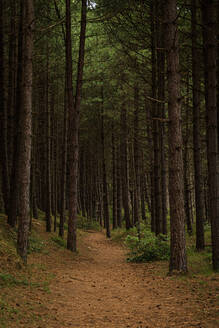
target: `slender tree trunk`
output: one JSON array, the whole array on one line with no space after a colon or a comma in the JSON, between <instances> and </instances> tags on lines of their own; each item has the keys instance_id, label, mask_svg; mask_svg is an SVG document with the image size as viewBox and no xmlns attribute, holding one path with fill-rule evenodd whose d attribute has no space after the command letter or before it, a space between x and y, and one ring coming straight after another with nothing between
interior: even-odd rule
<instances>
[{"instance_id":1,"label":"slender tree trunk","mask_svg":"<svg viewBox=\"0 0 219 328\"><path fill-rule=\"evenodd\" d=\"M48 44L47 46L47 61L45 85L46 109L46 131L47 135L46 136L46 195L47 199L46 204L46 230L47 232L51 232L52 228L51 203L51 153L51 117L49 101L49 63Z\"/></svg>"},{"instance_id":2,"label":"slender tree trunk","mask_svg":"<svg viewBox=\"0 0 219 328\"><path fill-rule=\"evenodd\" d=\"M65 220L66 200L66 183L67 163L67 149L68 151L67 145L68 139L67 141L68 129L68 123L67 125L68 119L68 114L67 97L66 82L65 84L65 89L64 110L64 121L63 132L62 161L61 185L61 200L60 217L59 232L59 236L63 238L64 236L64 226ZM66 76L68 74L66 69Z\"/></svg>"},{"instance_id":3,"label":"slender tree trunk","mask_svg":"<svg viewBox=\"0 0 219 328\"><path fill-rule=\"evenodd\" d=\"M199 35L197 29L197 0L192 0L192 67L193 89L193 133L194 155L194 163L195 185L195 195L196 217L196 248L199 250L204 249L204 196L202 172L201 151L200 128L200 92L201 88L200 69L200 65L199 60L200 56L200 52L198 48L198 37Z\"/></svg>"},{"instance_id":4,"label":"slender tree trunk","mask_svg":"<svg viewBox=\"0 0 219 328\"><path fill-rule=\"evenodd\" d=\"M22 95L22 112L20 113L19 128L20 150L18 161L18 169L19 167L18 176L19 187L18 210L18 226L17 249L18 253L26 264L27 260L27 248L28 242L30 210L29 201L30 177L31 147L32 100L32 64L33 42L33 31L34 9L32 0L24 0L24 11L23 20L24 24L23 47L23 72Z\"/></svg>"},{"instance_id":5,"label":"slender tree trunk","mask_svg":"<svg viewBox=\"0 0 219 328\"><path fill-rule=\"evenodd\" d=\"M134 107L135 105L134 112L134 164L135 178L134 199L135 204L134 206L135 210L134 215L134 220L136 223L138 234L139 240L140 238L140 187L140 176L139 159L140 155L139 144L139 89L137 84L134 89Z\"/></svg>"},{"instance_id":6,"label":"slender tree trunk","mask_svg":"<svg viewBox=\"0 0 219 328\"><path fill-rule=\"evenodd\" d=\"M183 160L184 164L184 187L185 207L186 221L188 233L192 235L192 224L190 207L190 187L191 189L190 182L190 163L189 144L190 134L189 123L190 119L189 114L190 110L189 105L189 74L187 74L187 98L185 106L185 125L184 146Z\"/></svg>"},{"instance_id":7,"label":"slender tree trunk","mask_svg":"<svg viewBox=\"0 0 219 328\"><path fill-rule=\"evenodd\" d=\"M150 112L148 116L152 124L152 128L148 126L148 137L150 145L149 144L149 149L152 149L153 155L151 155L151 168L150 166L151 172L151 209L151 231L154 232L156 231L157 214L156 205L156 200L155 193L156 195L155 184L157 181L155 177L155 173L157 168L156 166L158 163L159 159L155 160L155 153L157 153L155 150L155 122L151 119L156 115L156 111L157 103L154 101L152 101ZM156 36L155 29L156 5L157 1L151 3L151 53L152 75L151 74L152 81L152 87L151 94L153 99L156 99L156 83L157 79L156 68Z\"/></svg>"},{"instance_id":8,"label":"slender tree trunk","mask_svg":"<svg viewBox=\"0 0 219 328\"><path fill-rule=\"evenodd\" d=\"M7 114L5 100L4 76L5 74L4 69L5 71L4 58L4 41L3 34L4 36L3 25L3 19L4 15L3 8L3 0L0 3L0 123L0 140L1 154L2 186L2 192L4 203L4 208L7 215L9 211L9 195L10 191L9 180L8 160L7 133Z\"/></svg>"},{"instance_id":9,"label":"slender tree trunk","mask_svg":"<svg viewBox=\"0 0 219 328\"><path fill-rule=\"evenodd\" d=\"M22 88L23 70L22 60L23 56L23 11L24 1L20 0L20 12L19 25L18 44L17 67L17 72L16 95L16 102L14 119L13 150L13 160L11 172L10 183L10 202L8 218L8 224L14 227L17 222L18 198L19 189L18 178L18 168L17 159L19 155L20 151L20 141L18 128L16 123L20 121L21 101L22 96L21 93Z\"/></svg>"},{"instance_id":10,"label":"slender tree trunk","mask_svg":"<svg viewBox=\"0 0 219 328\"><path fill-rule=\"evenodd\" d=\"M112 124L112 164L113 188L113 229L116 229L117 227L117 186L116 181L117 183L116 174L116 154L115 139L114 124Z\"/></svg>"},{"instance_id":11,"label":"slender tree trunk","mask_svg":"<svg viewBox=\"0 0 219 328\"><path fill-rule=\"evenodd\" d=\"M16 43L17 39L16 30L16 4L14 0L10 0L10 8L11 18L10 16L11 21L9 41L8 58L8 96L7 103L8 125L8 158L9 176L10 178L13 163L14 141L14 126L15 120L14 120L16 101L16 73L17 69L16 64Z\"/></svg>"},{"instance_id":12,"label":"slender tree trunk","mask_svg":"<svg viewBox=\"0 0 219 328\"><path fill-rule=\"evenodd\" d=\"M218 147L217 143L218 139L217 130L217 91L216 87L217 83L216 70L217 46L216 21L216 10L215 1L211 0L203 3L202 9L204 28L205 29L204 38L205 73L206 72L205 78L206 98L207 124L207 149L208 171L209 201L209 215L211 223L212 249L213 270L219 271L219 198L218 175Z\"/></svg>"},{"instance_id":13,"label":"slender tree trunk","mask_svg":"<svg viewBox=\"0 0 219 328\"><path fill-rule=\"evenodd\" d=\"M127 124L127 113L125 105L123 105L121 109L121 131L122 129L121 136L121 160L122 180L122 195L123 199L124 215L126 226L126 230L130 229L132 225L131 223L130 212L130 206L129 185L129 174L128 159L128 155Z\"/></svg>"},{"instance_id":14,"label":"slender tree trunk","mask_svg":"<svg viewBox=\"0 0 219 328\"><path fill-rule=\"evenodd\" d=\"M82 85L82 81L84 62L84 54L85 44L86 28L87 0L81 0L82 5L81 10L81 22L80 39L79 52L78 63L77 80L75 102L73 105L72 74L71 32L71 26L70 1L66 0L66 51L67 57L67 87L68 93L69 115L69 160L71 164L69 171L70 178L69 185L69 218L68 225L67 248L72 251L77 251L76 231L77 209L77 202L78 192L77 188L78 170L78 157L79 153L78 146L79 116L81 97Z\"/></svg>"},{"instance_id":15,"label":"slender tree trunk","mask_svg":"<svg viewBox=\"0 0 219 328\"><path fill-rule=\"evenodd\" d=\"M157 34L157 44L158 42L157 51L157 64L158 86L158 95L159 103L157 104L158 108L158 115L161 119L165 119L165 74L165 58L164 39L165 35L164 30L164 22L165 18L164 11L164 0L158 1L158 11ZM161 207L161 211L160 215L161 227L162 225L161 231L163 234L167 234L167 181L166 177L167 173L166 164L166 153L165 148L166 144L165 127L165 122L160 120L159 130L158 128L160 147L160 164L161 188L160 186L161 192L161 201L160 199Z\"/></svg>"},{"instance_id":16,"label":"slender tree trunk","mask_svg":"<svg viewBox=\"0 0 219 328\"><path fill-rule=\"evenodd\" d=\"M161 178L161 149L160 136L161 124L159 119L160 115L161 108L160 103L153 101L153 134L154 156L154 189L155 211L155 230L156 236L162 232L162 201ZM152 54L152 72L152 86L153 84L152 90L153 98L156 98L156 96L161 97L161 90L160 85L161 87L160 64L160 53L158 53L156 59L156 50L159 45L159 28L160 22L158 22L159 18L158 2L154 0L154 7L153 11L154 15L154 40L152 46L154 48ZM158 84L158 92L155 90Z\"/></svg>"},{"instance_id":17,"label":"slender tree trunk","mask_svg":"<svg viewBox=\"0 0 219 328\"><path fill-rule=\"evenodd\" d=\"M168 94L169 100L168 104L169 122L169 184L170 206L171 241L170 272L174 270L185 272L187 271L186 244L185 239L185 222L184 199L183 170L182 145L183 145L181 127L181 105L180 86L179 63L178 37L177 26L177 0L167 0L165 5L166 15L166 45L167 57L168 79Z\"/></svg>"},{"instance_id":18,"label":"slender tree trunk","mask_svg":"<svg viewBox=\"0 0 219 328\"><path fill-rule=\"evenodd\" d=\"M118 227L121 228L122 226L122 215L121 210L122 206L121 193L121 170L120 151L120 147L118 147L117 152L117 162L116 173L116 177L117 183L116 181L117 187L117 219Z\"/></svg>"},{"instance_id":19,"label":"slender tree trunk","mask_svg":"<svg viewBox=\"0 0 219 328\"><path fill-rule=\"evenodd\" d=\"M104 219L106 231L106 235L108 239L109 238L111 237L110 230L110 223L109 212L108 195L107 176L106 172L105 155L105 147L104 128L104 109L103 90L103 86L101 91L102 95L101 114L101 135L102 155L102 168L103 180L102 178L103 184L103 201Z\"/></svg>"}]
</instances>

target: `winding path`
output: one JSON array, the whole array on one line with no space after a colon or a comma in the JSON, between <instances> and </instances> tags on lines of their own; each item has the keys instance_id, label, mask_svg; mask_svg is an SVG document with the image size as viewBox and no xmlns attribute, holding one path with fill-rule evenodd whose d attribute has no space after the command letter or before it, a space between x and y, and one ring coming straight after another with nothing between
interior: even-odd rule
<instances>
[{"instance_id":1,"label":"winding path","mask_svg":"<svg viewBox=\"0 0 219 328\"><path fill-rule=\"evenodd\" d=\"M145 264L139 265L126 263L125 258L125 252L123 248L106 239L102 233L96 232L87 234L84 238L84 251L75 260L70 256L63 255L62 261L57 261L55 270L56 276L51 286L51 303L47 306L53 318L50 324L47 328L63 328L68 327L72 328L81 327L100 328L109 327L122 328L128 327L137 328L168 328L172 327L179 328L190 328L194 327L207 328L214 327L213 325L202 322L197 319L203 316L203 306L200 304L186 285L186 281L179 281L170 277L158 277L153 275L153 264ZM54 267L54 263L51 263L51 267Z\"/></svg>"}]
</instances>

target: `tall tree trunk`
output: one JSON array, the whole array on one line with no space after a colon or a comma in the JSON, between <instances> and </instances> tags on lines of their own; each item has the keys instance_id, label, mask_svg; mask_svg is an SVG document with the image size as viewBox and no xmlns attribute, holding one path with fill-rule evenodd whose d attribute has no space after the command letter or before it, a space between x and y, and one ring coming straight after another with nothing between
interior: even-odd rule
<instances>
[{"instance_id":1,"label":"tall tree trunk","mask_svg":"<svg viewBox=\"0 0 219 328\"><path fill-rule=\"evenodd\" d=\"M167 0L165 5L166 17L166 45L167 57L168 79L168 94L169 132L169 184L170 206L171 241L170 272L174 270L185 272L187 271L186 245L185 238L185 221L184 198L183 171L182 144L183 146L181 127L181 105L180 86L179 63L178 37L177 24L177 4L176 0Z\"/></svg>"},{"instance_id":2,"label":"tall tree trunk","mask_svg":"<svg viewBox=\"0 0 219 328\"><path fill-rule=\"evenodd\" d=\"M71 31L71 25L70 2L69 0L66 0L66 44L67 72L67 87L68 93L69 115L69 160L71 164L69 171L70 178L69 185L69 220L68 225L67 248L72 251L77 251L76 231L77 209L77 202L78 192L77 188L78 170L78 156L79 152L78 147L79 115L81 98L82 85L82 81L84 62L84 54L85 44L86 28L87 0L81 0L82 5L81 10L81 22L80 39L79 52L78 63L77 80L75 102L73 105L72 75Z\"/></svg>"},{"instance_id":3,"label":"tall tree trunk","mask_svg":"<svg viewBox=\"0 0 219 328\"><path fill-rule=\"evenodd\" d=\"M155 143L154 145L155 137L155 123L152 119L156 114L156 109L157 103L155 102L156 96L156 82L157 78L156 69L156 39L155 26L156 8L155 3L156 5L157 1L155 2L151 2L151 9L150 7L151 15L151 54L152 76L151 74L152 82L152 87L151 94L153 99L150 110L148 113L148 135L149 149L152 149L152 151L150 167L151 175L150 173L151 181L151 232L155 232L156 228L157 214L156 206L155 187L155 170L156 172L155 163ZM152 128L149 124L149 120L151 120Z\"/></svg>"},{"instance_id":4,"label":"tall tree trunk","mask_svg":"<svg viewBox=\"0 0 219 328\"><path fill-rule=\"evenodd\" d=\"M106 172L105 155L105 147L104 128L104 111L103 92L103 86L102 89L102 96L101 115L101 136L102 156L102 173L103 193L103 203L104 217L104 221L106 230L106 234L107 238L110 238L111 237L110 230L110 223L109 212L108 195L107 176Z\"/></svg>"},{"instance_id":5,"label":"tall tree trunk","mask_svg":"<svg viewBox=\"0 0 219 328\"><path fill-rule=\"evenodd\" d=\"M139 88L137 84L134 89L134 104L135 108L134 109L134 164L135 178L134 199L134 210L135 208L134 217L134 221L137 227L138 234L139 240L140 238L140 170L139 166L140 158L139 160L140 155L139 144Z\"/></svg>"},{"instance_id":6,"label":"tall tree trunk","mask_svg":"<svg viewBox=\"0 0 219 328\"><path fill-rule=\"evenodd\" d=\"M47 60L46 69L45 88L46 108L46 160L46 199L47 197L46 204L46 231L51 233L52 227L51 204L51 152L51 117L49 101L49 62L48 43L47 46Z\"/></svg>"},{"instance_id":7,"label":"tall tree trunk","mask_svg":"<svg viewBox=\"0 0 219 328\"><path fill-rule=\"evenodd\" d=\"M155 230L156 236L162 232L162 201L161 178L161 147L160 138L161 122L160 124L161 107L159 102L153 101L153 134L154 156L154 189L155 211ZM153 92L153 98L156 98L156 96L161 97L161 87L160 64L160 50L158 50L157 59L156 56L156 50L159 45L159 27L160 23L159 10L159 6L157 1L154 1L154 7L153 11L154 15L154 42L153 46L154 48L152 54L152 72L153 78L152 82L153 86L152 88ZM156 88L158 84L158 93Z\"/></svg>"},{"instance_id":8,"label":"tall tree trunk","mask_svg":"<svg viewBox=\"0 0 219 328\"><path fill-rule=\"evenodd\" d=\"M117 160L116 175L117 193L117 219L118 227L121 228L122 226L122 215L121 210L122 206L121 191L121 169L120 152L120 148L118 145L117 154Z\"/></svg>"},{"instance_id":9,"label":"tall tree trunk","mask_svg":"<svg viewBox=\"0 0 219 328\"><path fill-rule=\"evenodd\" d=\"M194 163L195 185L195 196L196 218L196 246L197 250L204 249L204 194L203 185L201 155L200 125L200 92L201 88L200 77L200 65L199 60L200 56L200 52L198 48L198 36L199 36L197 28L197 0L192 0L192 68L193 90L193 133L194 155Z\"/></svg>"},{"instance_id":10,"label":"tall tree trunk","mask_svg":"<svg viewBox=\"0 0 219 328\"><path fill-rule=\"evenodd\" d=\"M112 124L112 168L113 186L113 229L116 229L117 227L117 187L116 170L116 154L115 137L114 124Z\"/></svg>"},{"instance_id":11,"label":"tall tree trunk","mask_svg":"<svg viewBox=\"0 0 219 328\"><path fill-rule=\"evenodd\" d=\"M0 139L1 155L2 185L2 192L4 203L4 208L7 215L9 211L9 195L10 191L9 182L8 157L7 140L7 114L5 100L4 76L5 74L4 69L5 71L4 58L4 41L3 34L4 36L3 25L3 19L4 15L3 8L3 0L0 3L0 123L1 121L0 128Z\"/></svg>"},{"instance_id":12,"label":"tall tree trunk","mask_svg":"<svg viewBox=\"0 0 219 328\"><path fill-rule=\"evenodd\" d=\"M18 168L17 159L19 155L20 151L20 141L18 128L16 123L20 121L21 101L22 96L21 93L22 88L23 70L22 60L23 56L23 10L24 2L21 0L19 1L20 5L19 30L18 35L18 43L17 66L17 75L16 92L15 113L13 123L14 128L13 141L13 160L11 172L10 183L10 204L8 218L8 223L13 227L16 225L17 221L18 197L19 190L18 177Z\"/></svg>"},{"instance_id":13,"label":"tall tree trunk","mask_svg":"<svg viewBox=\"0 0 219 328\"><path fill-rule=\"evenodd\" d=\"M67 138L68 134L68 116L67 95L66 84L65 82L64 111L63 134L62 155L62 163L61 184L61 199L60 214L59 235L59 236L63 238L64 236L64 226L65 220L66 200L66 183L67 163L67 153L68 149L67 146L68 142ZM67 75L67 66L66 64L66 77Z\"/></svg>"},{"instance_id":14,"label":"tall tree trunk","mask_svg":"<svg viewBox=\"0 0 219 328\"><path fill-rule=\"evenodd\" d=\"M7 103L8 125L8 156L9 176L10 176L13 163L14 141L14 126L15 120L14 120L16 100L16 73L17 69L16 64L16 43L17 39L16 30L16 4L14 0L10 0L10 10L11 18L10 16L11 21L9 41L8 58L8 96Z\"/></svg>"},{"instance_id":15,"label":"tall tree trunk","mask_svg":"<svg viewBox=\"0 0 219 328\"><path fill-rule=\"evenodd\" d=\"M26 264L27 260L27 251L29 228L29 221L30 211L29 200L30 178L31 147L31 135L32 113L32 64L33 42L33 27L34 13L33 0L24 0L24 11L23 20L24 24L23 45L23 72L22 95L22 112L20 113L19 128L20 150L18 161L18 169L19 167L18 176L19 187L18 210L18 226L17 249L18 253Z\"/></svg>"},{"instance_id":16,"label":"tall tree trunk","mask_svg":"<svg viewBox=\"0 0 219 328\"><path fill-rule=\"evenodd\" d=\"M184 145L184 151L183 155L184 169L184 185L185 209L186 219L187 229L189 234L192 234L192 224L190 207L190 163L189 144L190 138L189 121L190 119L189 114L190 110L189 105L189 74L187 74L187 98L185 106L185 124Z\"/></svg>"},{"instance_id":17,"label":"tall tree trunk","mask_svg":"<svg viewBox=\"0 0 219 328\"><path fill-rule=\"evenodd\" d=\"M158 45L157 48L157 64L158 86L158 99L159 101L157 105L158 107L158 116L162 119L166 119L165 110L165 62L164 39L164 22L165 18L164 11L164 1L162 0L158 2L158 11L157 34L157 41ZM159 133L160 151L160 160L161 192L161 211L160 215L161 219L161 227L162 225L161 231L163 234L167 234L167 187L166 170L167 172L166 165L166 154L165 147L166 143L165 128L165 121L160 120L159 131L156 133Z\"/></svg>"},{"instance_id":18,"label":"tall tree trunk","mask_svg":"<svg viewBox=\"0 0 219 328\"><path fill-rule=\"evenodd\" d=\"M218 175L218 147L217 143L218 139L217 130L217 91L216 87L217 83L216 70L217 48L216 19L216 2L212 0L203 3L202 9L204 28L205 29L204 38L205 73L206 72L205 78L206 98L207 126L207 149L208 171L209 199L209 215L211 223L212 249L213 270L219 271L219 198Z\"/></svg>"},{"instance_id":19,"label":"tall tree trunk","mask_svg":"<svg viewBox=\"0 0 219 328\"><path fill-rule=\"evenodd\" d=\"M126 230L130 229L132 225L131 223L130 212L130 206L129 185L129 170L128 159L128 155L127 124L127 111L125 105L123 105L121 109L121 118L120 116L121 122L121 131L122 129L121 136L121 161L122 181L122 195L123 199L124 215L126 226Z\"/></svg>"}]
</instances>

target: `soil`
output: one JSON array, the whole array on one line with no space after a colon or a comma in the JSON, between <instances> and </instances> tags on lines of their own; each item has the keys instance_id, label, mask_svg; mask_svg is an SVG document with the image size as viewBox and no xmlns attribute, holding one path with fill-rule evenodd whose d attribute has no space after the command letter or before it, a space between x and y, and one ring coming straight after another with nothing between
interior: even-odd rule
<instances>
[{"instance_id":1,"label":"soil","mask_svg":"<svg viewBox=\"0 0 219 328\"><path fill-rule=\"evenodd\" d=\"M110 240L106 239L104 234L100 232L88 232L83 234L83 242L80 248L80 253L76 256L64 249L57 247L50 248L48 255L35 253L30 259L34 268L41 268L42 274L41 279L49 279L50 283L48 288L32 288L25 294L25 298L21 301L21 291L14 296L14 302L20 306L25 302L30 305L26 310L26 318L18 319L14 314L14 320L7 328L15 327L58 328L72 328L81 327L100 328L109 327L122 328L128 327L137 328L168 328L172 327L179 328L190 328L194 327L205 328L214 328L219 327L218 306L214 294L209 289L209 295L201 291L199 283L194 279L181 278L177 276L168 276L163 272L167 272L167 263L163 264L156 263L136 264L126 262L126 250L121 246Z\"/></svg>"}]
</instances>

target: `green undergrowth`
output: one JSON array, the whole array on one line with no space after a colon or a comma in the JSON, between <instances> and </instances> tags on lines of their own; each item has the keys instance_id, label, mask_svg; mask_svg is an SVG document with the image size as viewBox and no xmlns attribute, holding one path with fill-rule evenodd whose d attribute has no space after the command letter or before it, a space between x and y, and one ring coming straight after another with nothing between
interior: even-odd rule
<instances>
[{"instance_id":1,"label":"green undergrowth","mask_svg":"<svg viewBox=\"0 0 219 328\"><path fill-rule=\"evenodd\" d=\"M150 232L146 230L143 236L140 240L137 236L132 236L128 235L126 238L125 243L129 250L127 261L132 262L146 262L155 261L168 260L169 258L170 252L169 241L167 236L162 235L156 236Z\"/></svg>"},{"instance_id":2,"label":"green undergrowth","mask_svg":"<svg viewBox=\"0 0 219 328\"><path fill-rule=\"evenodd\" d=\"M127 261L132 262L141 262L164 261L169 261L170 252L169 243L169 235L167 236L161 235L157 237L152 233L150 231L150 225L141 224L141 237L139 241L137 229L135 227L127 231L125 228L113 230L112 233L112 240L120 244L124 245L128 250ZM195 229L195 225L194 225L192 234L186 233L186 243L188 263L188 268L189 272L187 277L192 277L195 275L203 275L207 276L213 274L212 265L211 242L211 232L210 225L206 224L205 227L205 243L206 245L204 251L197 251L195 244L196 240ZM168 268L168 262L167 263Z\"/></svg>"},{"instance_id":3,"label":"green undergrowth","mask_svg":"<svg viewBox=\"0 0 219 328\"><path fill-rule=\"evenodd\" d=\"M59 246L65 248L66 248L67 242L66 244L66 240L58 236L53 236L52 235L51 240Z\"/></svg>"},{"instance_id":4,"label":"green undergrowth","mask_svg":"<svg viewBox=\"0 0 219 328\"><path fill-rule=\"evenodd\" d=\"M32 231L29 238L28 253L28 254L35 253L42 253L45 249L45 240L44 242L42 238L34 231Z\"/></svg>"},{"instance_id":5,"label":"green undergrowth","mask_svg":"<svg viewBox=\"0 0 219 328\"><path fill-rule=\"evenodd\" d=\"M101 229L101 228L98 221L84 217L80 215L78 215L77 222L77 229L80 229L85 231L87 230L91 230L100 231Z\"/></svg>"}]
</instances>

